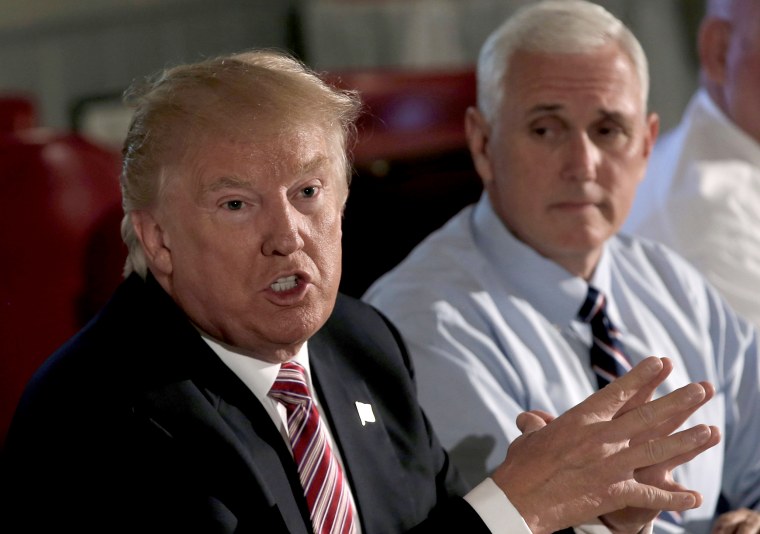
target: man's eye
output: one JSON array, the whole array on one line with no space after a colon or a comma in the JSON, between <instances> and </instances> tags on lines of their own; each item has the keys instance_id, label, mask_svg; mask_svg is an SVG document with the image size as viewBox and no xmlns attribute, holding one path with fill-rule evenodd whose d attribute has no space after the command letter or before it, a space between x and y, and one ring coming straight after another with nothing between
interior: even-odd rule
<instances>
[{"instance_id":1,"label":"man's eye","mask_svg":"<svg viewBox=\"0 0 760 534\"><path fill-rule=\"evenodd\" d=\"M597 125L597 131L598 135L606 137L614 137L619 136L625 134L625 128L617 123L604 122L604 123Z\"/></svg>"},{"instance_id":2,"label":"man's eye","mask_svg":"<svg viewBox=\"0 0 760 534\"><path fill-rule=\"evenodd\" d=\"M317 188L313 186L305 187L302 191L303 196L307 198L311 198L317 194Z\"/></svg>"},{"instance_id":3,"label":"man's eye","mask_svg":"<svg viewBox=\"0 0 760 534\"><path fill-rule=\"evenodd\" d=\"M243 201L239 200L232 200L224 203L225 207L230 210L234 211L242 209L244 205Z\"/></svg>"},{"instance_id":4,"label":"man's eye","mask_svg":"<svg viewBox=\"0 0 760 534\"><path fill-rule=\"evenodd\" d=\"M537 138L542 139L555 139L562 131L562 125L557 119L545 118L531 124L530 127L531 134Z\"/></svg>"}]
</instances>

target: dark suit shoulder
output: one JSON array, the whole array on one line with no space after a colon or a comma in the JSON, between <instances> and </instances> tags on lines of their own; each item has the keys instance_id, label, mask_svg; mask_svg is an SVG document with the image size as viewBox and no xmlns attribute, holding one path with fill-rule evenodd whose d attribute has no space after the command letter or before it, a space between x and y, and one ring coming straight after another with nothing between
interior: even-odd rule
<instances>
[{"instance_id":1,"label":"dark suit shoulder","mask_svg":"<svg viewBox=\"0 0 760 534\"><path fill-rule=\"evenodd\" d=\"M350 296L339 294L333 313L319 334L329 336L332 342L345 349L353 349L370 350L376 361L385 362L389 360L394 364L401 363L409 375L413 376L413 367L406 347L398 330L388 319L384 314L369 304Z\"/></svg>"},{"instance_id":2,"label":"dark suit shoulder","mask_svg":"<svg viewBox=\"0 0 760 534\"><path fill-rule=\"evenodd\" d=\"M152 280L131 276L117 290L107 305L89 324L48 359L28 384L7 437L0 467L0 504L26 522L32 531L46 531L49 521L56 521L56 527L75 524L80 531L148 532L187 531L219 532L252 531L251 525L279 524L271 532L286 532L282 517L256 479L246 446L253 442L276 459L277 453L256 435L255 425L261 421L287 456L282 439L255 398L211 350L169 296ZM235 432L231 421L240 419L242 431L249 431L251 442ZM0 513L0 532L6 518ZM300 523L301 513L290 514ZM241 415L256 412L260 417Z\"/></svg>"},{"instance_id":3,"label":"dark suit shoulder","mask_svg":"<svg viewBox=\"0 0 760 534\"><path fill-rule=\"evenodd\" d=\"M102 310L79 332L60 347L41 367L30 382L31 388L61 380L67 381L68 387L86 381L92 387L102 384L109 390L116 392L124 388L138 387L141 381L150 381L153 376L163 376L185 366L174 365L181 359L176 355L196 351L200 337L187 318L151 276L145 281L134 273L122 283Z\"/></svg>"}]
</instances>

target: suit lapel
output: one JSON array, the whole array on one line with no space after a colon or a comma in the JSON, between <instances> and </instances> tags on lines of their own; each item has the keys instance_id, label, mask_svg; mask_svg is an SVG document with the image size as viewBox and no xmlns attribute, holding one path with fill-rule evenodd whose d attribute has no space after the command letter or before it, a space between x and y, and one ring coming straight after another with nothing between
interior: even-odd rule
<instances>
[{"instance_id":1,"label":"suit lapel","mask_svg":"<svg viewBox=\"0 0 760 534\"><path fill-rule=\"evenodd\" d=\"M231 430L237 440L239 449L260 483L266 490L278 507L289 532L311 532L311 524L308 507L303 492L296 466L289 449L271 418L262 405L238 377L221 362L209 349L211 358L207 376L210 391L225 392L223 397L213 393L216 403L217 412Z\"/></svg>"},{"instance_id":2,"label":"suit lapel","mask_svg":"<svg viewBox=\"0 0 760 534\"><path fill-rule=\"evenodd\" d=\"M268 414L252 394L252 400L249 406L232 403L220 399L218 407L219 413L234 434L239 444L239 449L259 482L277 506L290 532L312 532L308 509L298 475L295 463L283 439Z\"/></svg>"},{"instance_id":3,"label":"suit lapel","mask_svg":"<svg viewBox=\"0 0 760 534\"><path fill-rule=\"evenodd\" d=\"M347 358L362 358L362 354L344 355L320 332L309 341L310 364L313 374L313 380L317 389L334 438L339 449L354 496L365 533L388 531L387 518L404 517L403 503L413 502L413 498L398 476L403 470L399 465L399 460L382 419L381 407L374 399L360 373L346 363ZM363 426L356 402L371 406L375 422L366 421Z\"/></svg>"}]
</instances>

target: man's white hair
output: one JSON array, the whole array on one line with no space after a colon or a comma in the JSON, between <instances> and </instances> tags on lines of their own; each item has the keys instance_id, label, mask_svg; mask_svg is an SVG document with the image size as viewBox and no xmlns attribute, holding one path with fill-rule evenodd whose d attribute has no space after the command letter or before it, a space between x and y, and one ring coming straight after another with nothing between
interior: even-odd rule
<instances>
[{"instance_id":1,"label":"man's white hair","mask_svg":"<svg viewBox=\"0 0 760 534\"><path fill-rule=\"evenodd\" d=\"M610 42L617 43L630 58L636 70L641 87L644 109L647 103L649 87L648 63L640 43L632 33L622 22L600 5L582 0L546 0L520 8L488 37L481 49L477 68L478 90L478 107L489 122L493 122L503 97L503 83L508 73L510 59L516 51L525 51L545 53L584 53L592 51Z\"/></svg>"}]
</instances>

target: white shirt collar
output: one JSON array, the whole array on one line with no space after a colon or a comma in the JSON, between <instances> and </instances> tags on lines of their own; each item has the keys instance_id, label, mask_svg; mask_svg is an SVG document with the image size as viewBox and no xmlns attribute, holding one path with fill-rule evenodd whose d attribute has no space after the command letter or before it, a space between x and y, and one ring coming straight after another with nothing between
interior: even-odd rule
<instances>
[{"instance_id":1,"label":"white shirt collar","mask_svg":"<svg viewBox=\"0 0 760 534\"><path fill-rule=\"evenodd\" d=\"M487 194L484 193L474 211L473 220L475 239L480 250L498 272L500 280L510 294L523 298L527 301L553 324L564 326L575 319L578 311L585 300L589 284L583 279L570 273L554 261L542 256L532 248L520 241L507 229L493 209ZM590 283L603 292L609 295L611 282L610 273L610 254L606 243Z\"/></svg>"},{"instance_id":2,"label":"white shirt collar","mask_svg":"<svg viewBox=\"0 0 760 534\"><path fill-rule=\"evenodd\" d=\"M201 332L201 336L208 345L245 385L249 388L262 404L266 406L273 403L268 394L277 377L281 364L268 362L237 352L235 348L220 342ZM306 371L306 378L310 391L314 392L311 377L307 343L304 343L299 351L292 360L301 364Z\"/></svg>"},{"instance_id":3,"label":"white shirt collar","mask_svg":"<svg viewBox=\"0 0 760 534\"><path fill-rule=\"evenodd\" d=\"M290 449L290 441L288 436L286 407L282 404L269 397L268 394L276 379L280 368L280 364L263 361L249 355L242 354L232 347L210 337L204 333L200 332L203 339L208 345L230 369L254 394L268 413L277 427L285 442ZM311 374L307 343L305 342L297 354L290 360L301 364L305 370L306 383L311 393L318 410L322 412L319 397L313 385ZM330 426L325 422L324 428L332 450L345 472L345 468L340 451L336 445ZM345 482L349 488L349 495L352 500L355 513L357 509L352 490L346 477ZM357 514L354 522L359 533L361 533L360 521Z\"/></svg>"}]
</instances>

